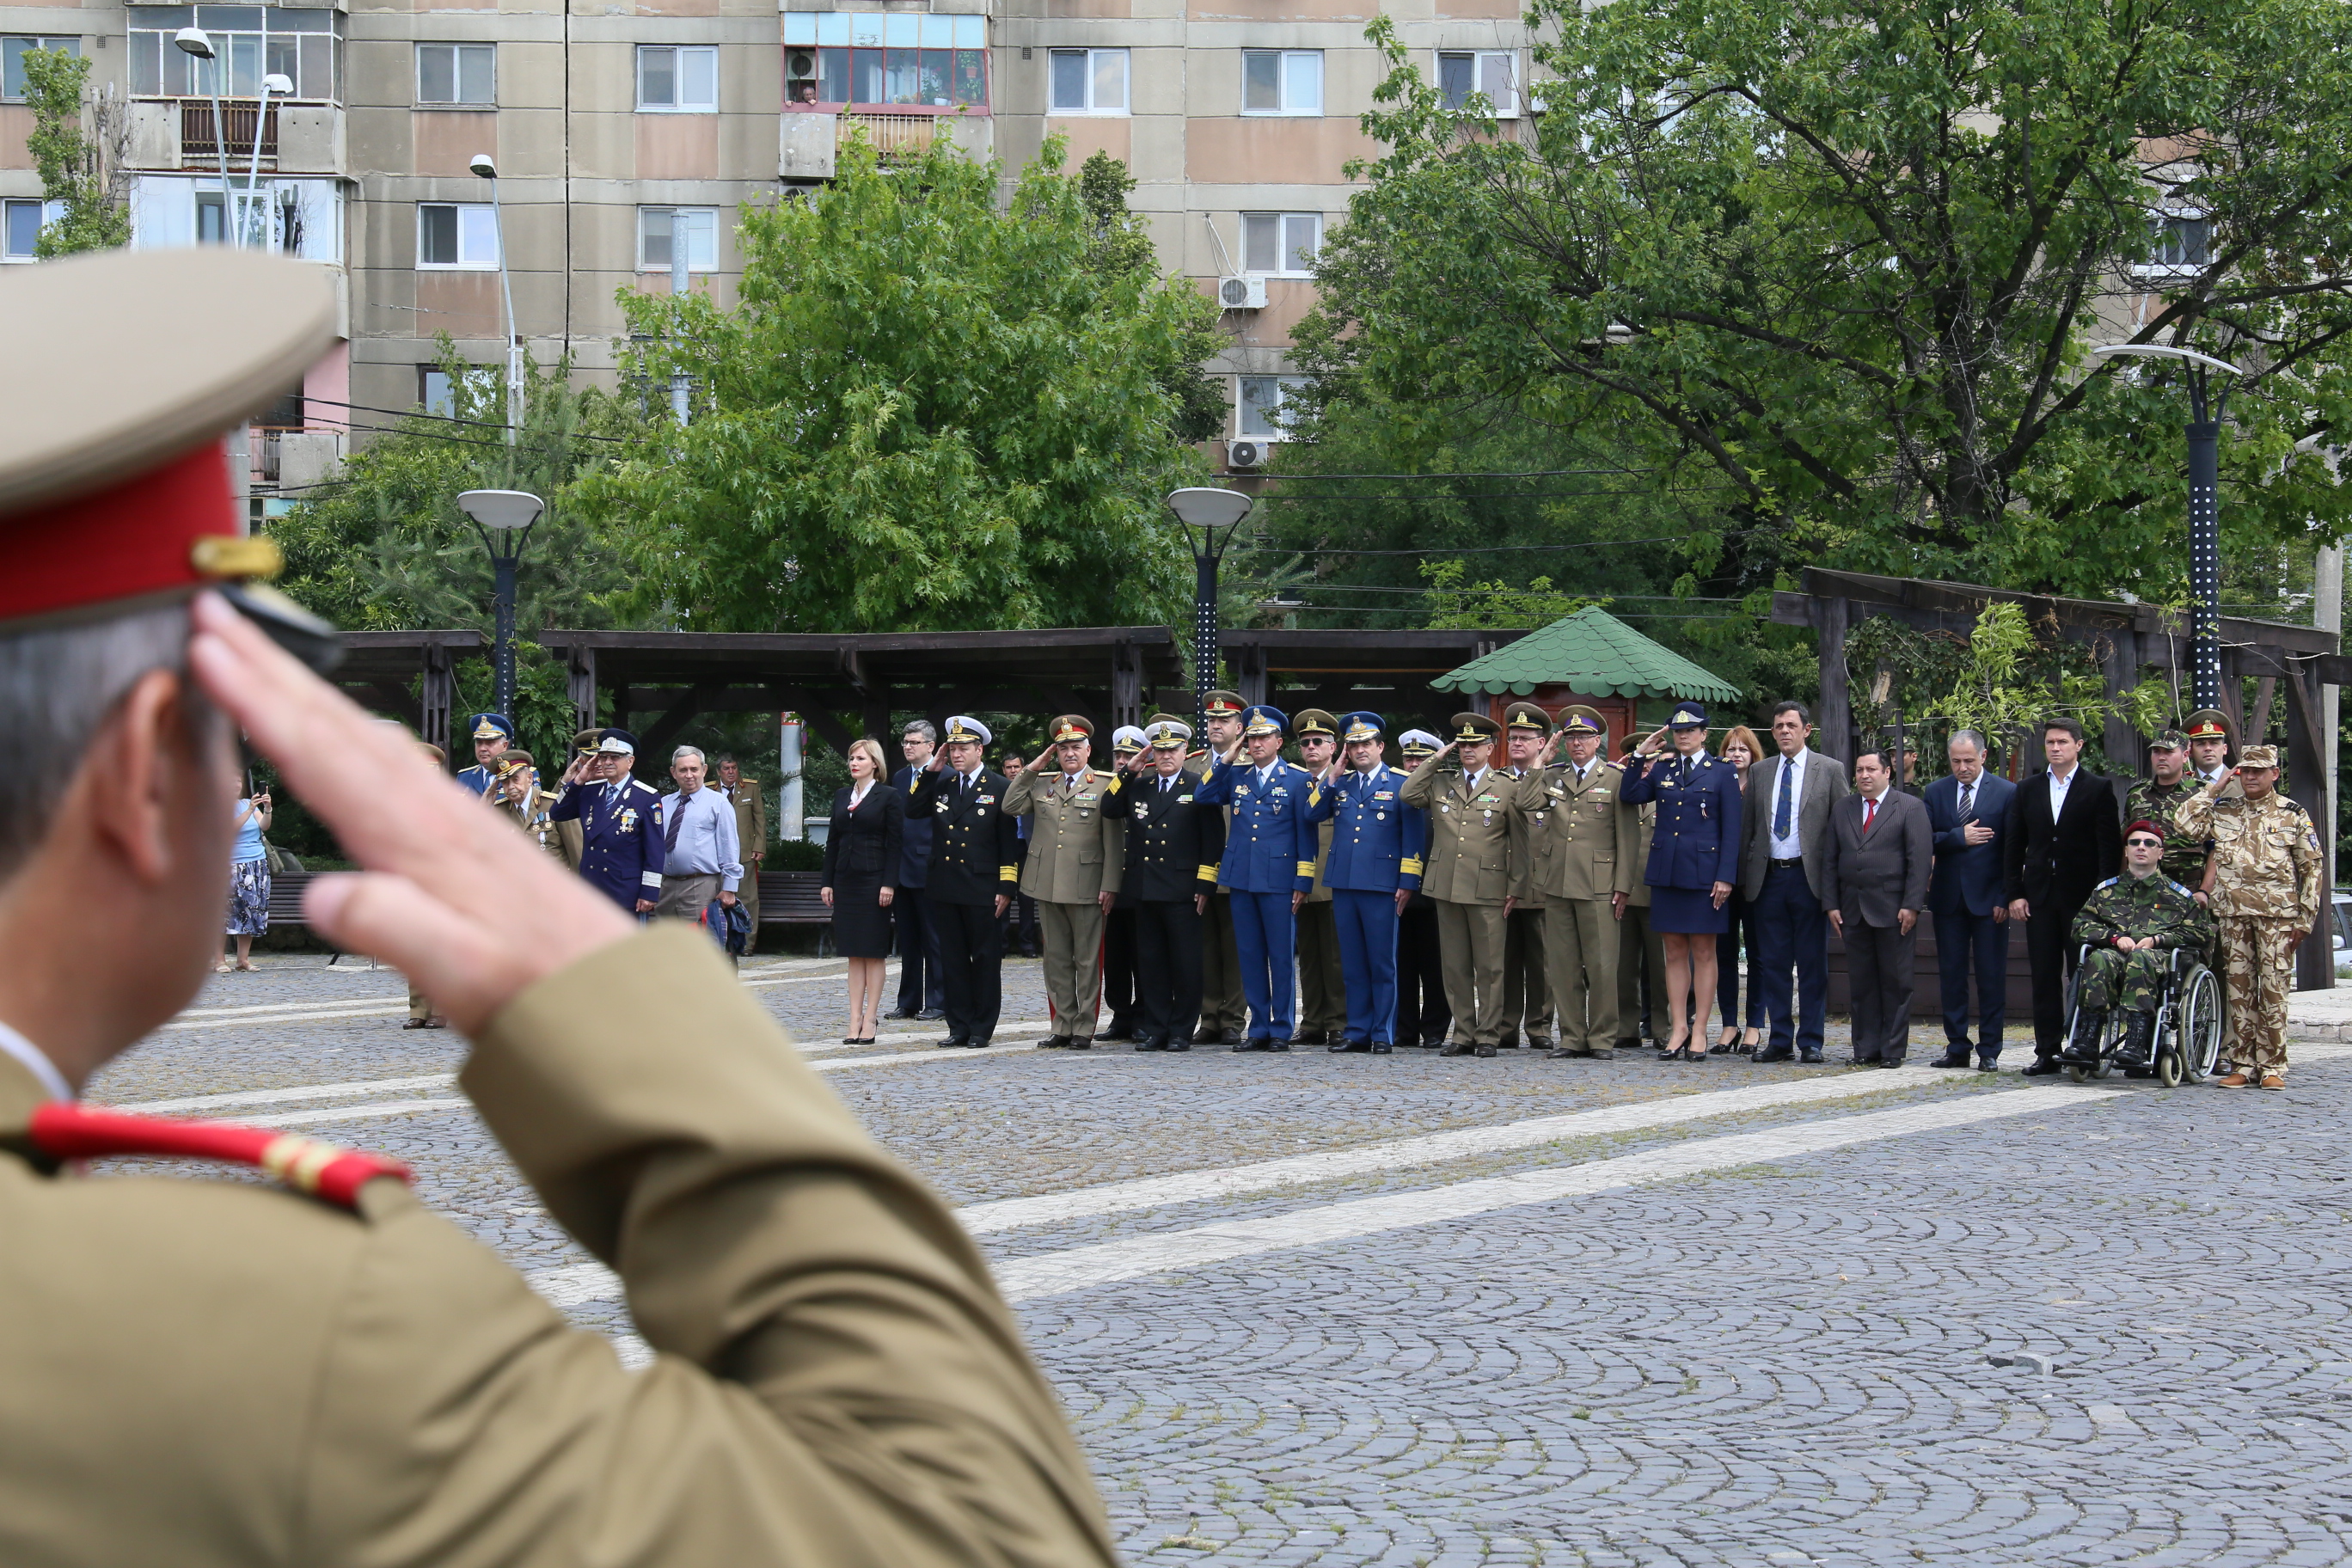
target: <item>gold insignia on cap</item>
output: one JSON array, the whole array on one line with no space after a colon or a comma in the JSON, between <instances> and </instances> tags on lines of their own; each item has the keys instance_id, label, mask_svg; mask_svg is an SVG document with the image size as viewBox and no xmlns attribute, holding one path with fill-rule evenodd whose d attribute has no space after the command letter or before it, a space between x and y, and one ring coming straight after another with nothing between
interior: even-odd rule
<instances>
[{"instance_id":1,"label":"gold insignia on cap","mask_svg":"<svg viewBox=\"0 0 2352 1568\"><path fill-rule=\"evenodd\" d=\"M207 534L197 538L190 545L190 564L201 574L220 580L237 578L274 578L282 572L285 561L278 542L266 536L240 537Z\"/></svg>"},{"instance_id":2,"label":"gold insignia on cap","mask_svg":"<svg viewBox=\"0 0 2352 1568\"><path fill-rule=\"evenodd\" d=\"M1366 720L1360 718L1350 724L1345 734L1345 740L1351 743L1371 741L1380 738L1381 731L1378 726Z\"/></svg>"},{"instance_id":3,"label":"gold insignia on cap","mask_svg":"<svg viewBox=\"0 0 2352 1568\"><path fill-rule=\"evenodd\" d=\"M1692 710L1685 709L1678 711L1671 721L1671 725L1694 725L1705 723L1703 717Z\"/></svg>"}]
</instances>

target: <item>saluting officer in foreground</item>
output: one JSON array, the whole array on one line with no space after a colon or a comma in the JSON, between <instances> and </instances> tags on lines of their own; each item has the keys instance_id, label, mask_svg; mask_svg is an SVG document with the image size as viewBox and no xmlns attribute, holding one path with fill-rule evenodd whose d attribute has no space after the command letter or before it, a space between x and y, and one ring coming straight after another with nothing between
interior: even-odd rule
<instances>
[{"instance_id":1,"label":"saluting officer in foreground","mask_svg":"<svg viewBox=\"0 0 2352 1568\"><path fill-rule=\"evenodd\" d=\"M1132 909L1136 923L1137 1051L1188 1051L1201 1006L1201 972L1205 916L1226 839L1223 809L1196 798L1202 776L1186 766L1192 727L1171 715L1160 714L1145 728L1150 763L1131 758L1110 787L1104 812L1125 822L1126 870L1121 886L1121 900Z\"/></svg>"},{"instance_id":2,"label":"saluting officer in foreground","mask_svg":"<svg viewBox=\"0 0 2352 1568\"><path fill-rule=\"evenodd\" d=\"M929 1191L874 1143L699 936L674 926L643 931L271 643L207 585L219 582L321 658L331 633L234 587L275 552L240 534L219 433L299 375L333 341L334 299L317 268L217 248L114 252L12 270L0 284L20 374L0 396L0 521L14 568L0 584L0 730L23 744L0 845L0 922L13 959L0 976L0 1563L232 1568L368 1563L391 1568L698 1568L730 1563L1109 1564L1115 1556L1084 1462L976 1252ZM116 1115L72 1103L93 1072L190 1002L219 942L240 728L365 870L313 881L305 906L314 930L414 975L474 1046L459 1083L557 1222L620 1274L654 1359L632 1373L601 1334L572 1328L495 1253L414 1197L398 1165L299 1135ZM121 1153L208 1153L264 1167L287 1184L80 1173L66 1161ZM100 943L55 915L60 888L99 901L141 941Z\"/></svg>"},{"instance_id":3,"label":"saluting officer in foreground","mask_svg":"<svg viewBox=\"0 0 2352 1568\"><path fill-rule=\"evenodd\" d=\"M1436 905L1447 998L1453 1014L1453 1037L1440 1055L1494 1057L1502 1027L1503 935L1508 884L1508 826L1518 785L1489 765L1500 725L1483 713L1461 712L1452 717L1453 739L1408 775L1402 798L1427 813L1429 832L1423 886ZM1460 772L1441 771L1444 759L1459 748Z\"/></svg>"},{"instance_id":4,"label":"saluting officer in foreground","mask_svg":"<svg viewBox=\"0 0 2352 1568\"><path fill-rule=\"evenodd\" d=\"M1244 710L1243 730L1244 761L1219 763L1195 792L1197 802L1232 805L1233 811L1218 882L1231 891L1243 985L1250 1012L1248 1036L1234 1050L1288 1051L1294 1026L1295 914L1313 881L1315 836L1306 816L1315 784L1308 773L1280 757L1287 720L1281 710L1261 704Z\"/></svg>"},{"instance_id":5,"label":"saluting officer in foreground","mask_svg":"<svg viewBox=\"0 0 2352 1568\"><path fill-rule=\"evenodd\" d=\"M939 929L947 1029L940 1047L985 1048L1000 1019L1004 914L1016 884L1021 854L1016 818L1003 807L1005 784L985 765L985 747L994 739L989 726L967 715L950 716L944 742L918 778L906 809L929 816L933 826L926 889Z\"/></svg>"},{"instance_id":6,"label":"saluting officer in foreground","mask_svg":"<svg viewBox=\"0 0 2352 1568\"><path fill-rule=\"evenodd\" d=\"M579 866L583 877L625 910L646 916L655 909L661 894L666 855L658 791L632 776L636 739L626 730L609 728L600 731L595 752L577 758L563 775L558 799L549 813L552 821L580 821L583 836Z\"/></svg>"},{"instance_id":7,"label":"saluting officer in foreground","mask_svg":"<svg viewBox=\"0 0 2352 1568\"><path fill-rule=\"evenodd\" d=\"M1326 868L1345 976L1346 1020L1342 1036L1328 1044L1328 1050L1391 1054L1395 1038L1398 924L1405 905L1422 880L1426 815L1402 802L1404 776L1385 765L1380 715L1366 710L1339 718L1346 745L1348 768L1321 783L1308 812L1311 819L1329 826L1329 854Z\"/></svg>"},{"instance_id":8,"label":"saluting officer in foreground","mask_svg":"<svg viewBox=\"0 0 2352 1568\"><path fill-rule=\"evenodd\" d=\"M457 773L457 781L478 797L490 798L503 772L499 764L513 746L515 731L512 721L503 714L486 712L471 716L471 736L477 763Z\"/></svg>"},{"instance_id":9,"label":"saluting officer in foreground","mask_svg":"<svg viewBox=\"0 0 2352 1568\"><path fill-rule=\"evenodd\" d=\"M1398 925L1396 1043L1435 1048L1445 1044L1453 1016L1444 994L1441 944L1434 905L1424 889L1415 889L1405 900ZM1430 731L1412 727L1397 737L1406 775L1442 748L1442 742ZM1424 812L1424 855L1427 841Z\"/></svg>"},{"instance_id":10,"label":"saluting officer in foreground","mask_svg":"<svg viewBox=\"0 0 2352 1568\"><path fill-rule=\"evenodd\" d=\"M1135 909L1122 873L1120 889L1106 917L1103 944L1103 1005L1109 1014L1109 1023L1097 1030L1097 1040L1131 1040L1138 1037L1135 961L1136 926ZM1114 787L1118 780L1144 765L1148 742L1140 726L1121 725L1113 731L1111 777Z\"/></svg>"},{"instance_id":11,"label":"saluting officer in foreground","mask_svg":"<svg viewBox=\"0 0 2352 1568\"><path fill-rule=\"evenodd\" d=\"M1562 712L1559 727L1519 784L1518 809L1528 820L1531 843L1544 851L1536 891L1545 906L1544 951L1550 995L1560 1030L1550 1057L1610 1057L1618 1030L1618 954L1621 920L1636 882L1640 835L1635 811L1620 797L1622 770L1600 753L1606 738L1605 722L1598 710L1579 704ZM1555 765L1551 759L1564 745L1568 759Z\"/></svg>"},{"instance_id":12,"label":"saluting officer in foreground","mask_svg":"<svg viewBox=\"0 0 2352 1568\"><path fill-rule=\"evenodd\" d=\"M1544 830L1552 804L1548 795L1538 797L1532 807L1515 809L1510 817L1510 892L1507 898L1504 942L1503 1033L1499 1044L1508 1049L1524 1040L1528 1048L1549 1047L1552 1005L1546 979L1545 910L1542 891L1551 842ZM1517 782L1538 771L1552 733L1551 720L1539 706L1524 701L1509 704L1505 710L1505 759L1498 771Z\"/></svg>"},{"instance_id":13,"label":"saluting officer in foreground","mask_svg":"<svg viewBox=\"0 0 2352 1568\"><path fill-rule=\"evenodd\" d=\"M1099 1007L1104 922L1124 872L1123 825L1101 809L1114 775L1090 768L1092 722L1078 715L1064 714L1051 721L1049 748L1013 777L1004 799L1005 813L1029 818L1029 847L1020 888L1039 907L1045 985L1052 1019L1050 1037L1036 1043L1046 1048L1087 1049L1092 1046ZM1056 769L1049 783L1043 776L1049 763Z\"/></svg>"}]
</instances>

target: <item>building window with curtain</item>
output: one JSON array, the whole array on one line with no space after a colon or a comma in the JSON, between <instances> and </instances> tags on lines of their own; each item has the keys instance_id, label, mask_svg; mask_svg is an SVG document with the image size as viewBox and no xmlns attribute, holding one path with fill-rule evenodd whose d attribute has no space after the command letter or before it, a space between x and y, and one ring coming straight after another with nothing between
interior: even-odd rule
<instances>
[{"instance_id":1,"label":"building window with curtain","mask_svg":"<svg viewBox=\"0 0 2352 1568\"><path fill-rule=\"evenodd\" d=\"M787 104L796 107L853 108L883 107L944 111L989 108L987 19L981 16L894 13L787 12L782 16Z\"/></svg>"}]
</instances>

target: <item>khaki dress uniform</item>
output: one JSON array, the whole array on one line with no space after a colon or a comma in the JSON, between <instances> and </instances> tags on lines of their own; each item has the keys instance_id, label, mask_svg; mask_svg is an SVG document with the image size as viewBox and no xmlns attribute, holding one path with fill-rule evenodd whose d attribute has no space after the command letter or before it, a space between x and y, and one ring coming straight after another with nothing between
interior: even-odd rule
<instances>
[{"instance_id":1,"label":"khaki dress uniform","mask_svg":"<svg viewBox=\"0 0 2352 1568\"><path fill-rule=\"evenodd\" d=\"M1299 984L1298 1025L1294 1043L1321 1044L1344 1037L1348 1026L1344 973L1332 894L1325 878L1333 838L1335 822L1328 817L1318 825L1318 850L1314 867L1314 886L1297 914L1297 965ZM1296 715L1294 731L1298 738L1318 733L1337 738L1338 718L1326 710L1307 708Z\"/></svg>"},{"instance_id":2,"label":"khaki dress uniform","mask_svg":"<svg viewBox=\"0 0 2352 1568\"><path fill-rule=\"evenodd\" d=\"M674 925L628 933L510 996L476 1032L458 1084L557 1224L617 1274L651 1362L629 1372L603 1334L573 1328L491 1248L413 1195L396 1166L303 1136L116 1115L68 1103L37 1051L0 1062L0 1561L14 1568L143 1563L181 1568L554 1568L775 1563L1110 1565L1117 1556L1087 1465L977 1251L931 1190L876 1144L701 934ZM0 393L0 527L13 568L0 618L110 615L220 587L257 626L316 668L334 653L333 629L251 589L277 552L248 537L223 474L220 435L249 415L258 390L293 384L336 340L334 291L316 266L212 246L84 255L0 273L0 303L23 374ZM84 1157L210 1152L270 1170L286 1184L80 1173ZM215 921L225 866L187 912ZM130 948L110 960L127 984L154 964Z\"/></svg>"},{"instance_id":3,"label":"khaki dress uniform","mask_svg":"<svg viewBox=\"0 0 2352 1568\"><path fill-rule=\"evenodd\" d=\"M755 861L753 857L763 855L768 841L769 817L760 781L740 775L735 785L714 784L733 806L743 875L738 891L739 902L745 907L751 924L743 947L747 954L756 948L760 920L759 879L764 861Z\"/></svg>"},{"instance_id":4,"label":"khaki dress uniform","mask_svg":"<svg viewBox=\"0 0 2352 1568\"><path fill-rule=\"evenodd\" d=\"M1434 756L1413 770L1401 792L1405 803L1427 812L1429 835L1422 887L1437 909L1445 990L1453 1014L1453 1037L1444 1054L1493 1056L1503 1029L1504 902L1509 889L1509 820L1516 811L1517 782L1489 765L1474 787L1464 773L1440 768Z\"/></svg>"},{"instance_id":5,"label":"khaki dress uniform","mask_svg":"<svg viewBox=\"0 0 2352 1568\"><path fill-rule=\"evenodd\" d=\"M1516 1047L1523 1037L1530 1048L1549 1046L1554 1005L1547 976L1545 931L1547 920L1542 890L1550 845L1543 827L1552 810L1549 796L1538 795L1541 804L1531 812L1515 811L1509 822L1510 892L1517 902L1505 921L1502 1047ZM1496 770L1517 784L1536 775L1533 770Z\"/></svg>"},{"instance_id":6,"label":"khaki dress uniform","mask_svg":"<svg viewBox=\"0 0 2352 1568\"><path fill-rule=\"evenodd\" d=\"M2227 1002L2236 1037L2234 1062L2241 1071L2283 1079L2286 1068L2285 1034L2295 935L2312 931L2318 916L2321 845L2306 809L2276 789L2258 801L2239 793L2217 799L2210 787L2194 792L2178 809L2175 819L2185 835L2212 840L2215 879L2210 906L2218 921ZM2253 745L2242 753L2240 766L2276 767L2275 748Z\"/></svg>"},{"instance_id":7,"label":"khaki dress uniform","mask_svg":"<svg viewBox=\"0 0 2352 1568\"><path fill-rule=\"evenodd\" d=\"M1029 848L1019 887L1037 904L1043 942L1043 966L1052 1023L1047 1047L1086 1048L1092 1043L1099 1009L1105 916L1097 895L1118 891L1125 863L1123 820L1106 816L1102 808L1117 775L1088 767L1075 774L1044 773L1034 766L1022 769L1006 791L1005 813L1030 817ZM1066 731L1082 739L1088 731L1058 720L1053 729L1058 741Z\"/></svg>"},{"instance_id":8,"label":"khaki dress uniform","mask_svg":"<svg viewBox=\"0 0 2352 1568\"><path fill-rule=\"evenodd\" d=\"M1635 808L1618 799L1622 770L1597 755L1580 779L1572 763L1530 773L1520 782L1518 804L1532 837L1548 847L1537 888L1545 908L1544 939L1549 994L1559 1016L1559 1051L1586 1056L1606 1056L1618 1039L1620 921L1613 910L1612 895L1632 895L1640 880L1642 835Z\"/></svg>"}]
</instances>

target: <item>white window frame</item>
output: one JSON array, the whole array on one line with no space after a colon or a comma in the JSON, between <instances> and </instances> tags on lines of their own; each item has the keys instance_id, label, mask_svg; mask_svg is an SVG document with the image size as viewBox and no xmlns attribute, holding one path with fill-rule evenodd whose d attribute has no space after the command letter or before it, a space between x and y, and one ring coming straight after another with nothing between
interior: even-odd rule
<instances>
[{"instance_id":1,"label":"white window frame","mask_svg":"<svg viewBox=\"0 0 2352 1568\"><path fill-rule=\"evenodd\" d=\"M469 108L495 108L497 100L496 43L420 41L415 46L415 102L422 106ZM453 91L463 91L465 76L463 65L465 51L480 50L488 55L490 61L489 92L487 98L470 99L462 97L433 98L425 96L425 59L426 50L450 50L450 77Z\"/></svg>"},{"instance_id":2,"label":"white window frame","mask_svg":"<svg viewBox=\"0 0 2352 1568\"><path fill-rule=\"evenodd\" d=\"M648 218L656 214L668 214L673 225L672 241L675 245L676 221L682 215L690 219L688 248L689 274L707 274L718 272L719 208L657 205L640 206L637 210L636 240L636 266L638 271L669 276L675 270L670 261L655 262L648 258ZM707 251L707 259L698 259L698 255Z\"/></svg>"},{"instance_id":3,"label":"white window frame","mask_svg":"<svg viewBox=\"0 0 2352 1568\"><path fill-rule=\"evenodd\" d=\"M1324 215L1318 213L1290 212L1245 212L1241 215L1242 268L1245 275L1272 278L1311 278L1311 262L1319 253L1324 226ZM1276 266L1269 268L1254 265L1252 239L1254 227L1271 221L1275 225ZM1303 269L1286 265L1299 249L1292 241L1293 226L1301 223L1311 223L1313 231L1308 258L1310 266Z\"/></svg>"},{"instance_id":4,"label":"white window frame","mask_svg":"<svg viewBox=\"0 0 2352 1568\"><path fill-rule=\"evenodd\" d=\"M2183 206L2158 208L2153 216L2153 226L2159 237L2175 223L2203 222L2206 226L2203 247L2207 259L2200 261L2167 261L2152 257L2148 260L2134 264L2130 269L2135 277L2156 279L2178 279L2196 277L2210 264L2212 240L2210 214L2204 209Z\"/></svg>"},{"instance_id":5,"label":"white window frame","mask_svg":"<svg viewBox=\"0 0 2352 1568\"><path fill-rule=\"evenodd\" d=\"M496 207L490 203L418 203L416 224L416 266L419 270L483 271L499 269L499 226ZM425 214L432 209L448 209L455 212L457 260L434 262L425 258ZM490 252L485 259L478 248L468 257L469 238L478 244L487 237ZM468 215L473 215L475 222L467 223Z\"/></svg>"},{"instance_id":6,"label":"white window frame","mask_svg":"<svg viewBox=\"0 0 2352 1568\"><path fill-rule=\"evenodd\" d=\"M0 36L0 42L23 44L34 48L71 54L79 58L81 54L81 39L78 37L37 36L9 33ZM12 96L5 95L4 80L0 80L0 102L22 103L26 100L21 93Z\"/></svg>"},{"instance_id":7,"label":"white window frame","mask_svg":"<svg viewBox=\"0 0 2352 1568\"><path fill-rule=\"evenodd\" d=\"M1279 416L1293 389L1307 385L1308 377L1292 374L1242 375L1235 377L1234 438L1270 442L1294 438L1288 424ZM1267 431L1254 431L1248 428L1254 408L1264 408ZM1262 395L1269 388L1275 394L1272 405L1251 402L1253 388Z\"/></svg>"},{"instance_id":8,"label":"white window frame","mask_svg":"<svg viewBox=\"0 0 2352 1568\"><path fill-rule=\"evenodd\" d=\"M1490 99L1492 117L1498 120L1520 117L1522 71L1517 50L1472 49L1442 49L1435 51L1438 86L1443 92L1444 62L1448 58L1467 57L1472 59L1472 96L1485 91ZM1501 61L1509 85L1506 92L1498 96L1486 90L1488 64Z\"/></svg>"},{"instance_id":9,"label":"white window frame","mask_svg":"<svg viewBox=\"0 0 2352 1568\"><path fill-rule=\"evenodd\" d=\"M657 45L639 44L635 52L637 112L654 113L717 113L719 106L719 50L716 45ZM649 57L656 51L667 51L671 56L671 80L676 100L668 103L648 102L646 92L646 67ZM707 61L711 92L708 102L685 100L684 96L688 58Z\"/></svg>"},{"instance_id":10,"label":"white window frame","mask_svg":"<svg viewBox=\"0 0 2352 1568\"><path fill-rule=\"evenodd\" d=\"M1055 48L1047 50L1047 114L1061 117L1076 116L1125 117L1131 115L1134 94L1131 52L1127 48ZM1080 107L1057 105L1054 99L1056 66L1062 59L1073 57L1083 58L1084 105ZM1099 60L1115 56L1118 58L1122 103L1107 107L1097 105L1100 68Z\"/></svg>"},{"instance_id":11,"label":"white window frame","mask_svg":"<svg viewBox=\"0 0 2352 1568\"><path fill-rule=\"evenodd\" d=\"M1324 50L1303 50L1244 48L1243 56L1241 114L1251 117L1319 117L1324 113L1325 84ZM1254 58L1270 58L1275 61L1276 108L1249 106L1250 67ZM1314 88L1312 103L1294 102L1294 66L1303 66L1311 61Z\"/></svg>"},{"instance_id":12,"label":"white window frame","mask_svg":"<svg viewBox=\"0 0 2352 1568\"><path fill-rule=\"evenodd\" d=\"M36 232L37 243L39 231L61 220L64 215L65 204L60 200L44 200L40 198L9 198L0 204L0 262L12 265L32 263L39 258L32 252L17 253L5 250L6 239L15 210L25 207L41 208L40 223Z\"/></svg>"}]
</instances>

